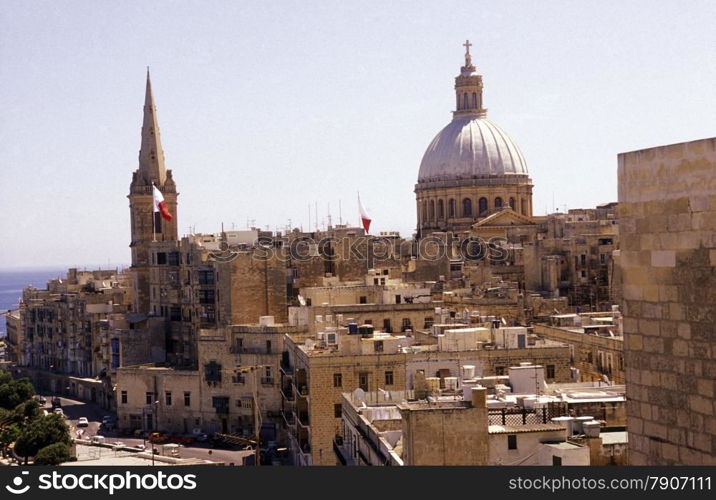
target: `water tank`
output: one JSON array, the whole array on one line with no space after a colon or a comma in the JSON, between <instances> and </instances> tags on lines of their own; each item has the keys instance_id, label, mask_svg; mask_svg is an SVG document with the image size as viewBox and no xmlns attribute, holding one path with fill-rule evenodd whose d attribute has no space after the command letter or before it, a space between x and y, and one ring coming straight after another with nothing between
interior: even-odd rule
<instances>
[{"instance_id":1,"label":"water tank","mask_svg":"<svg viewBox=\"0 0 716 500\"><path fill-rule=\"evenodd\" d=\"M462 373L462 376L463 380L467 380L475 378L475 366L473 365L463 365L461 369Z\"/></svg>"},{"instance_id":2,"label":"water tank","mask_svg":"<svg viewBox=\"0 0 716 500\"><path fill-rule=\"evenodd\" d=\"M370 324L365 324L358 327L358 333L364 338L368 338L373 336L374 327Z\"/></svg>"},{"instance_id":3,"label":"water tank","mask_svg":"<svg viewBox=\"0 0 716 500\"><path fill-rule=\"evenodd\" d=\"M348 333L351 334L358 334L358 327L357 323L353 322L349 322L348 325Z\"/></svg>"},{"instance_id":4,"label":"water tank","mask_svg":"<svg viewBox=\"0 0 716 500\"><path fill-rule=\"evenodd\" d=\"M438 377L428 377L425 379L428 386L430 392L439 392L440 390L440 378Z\"/></svg>"},{"instance_id":5,"label":"water tank","mask_svg":"<svg viewBox=\"0 0 716 500\"><path fill-rule=\"evenodd\" d=\"M585 436L592 438L596 438L599 437L600 431L600 422L593 420L589 421L585 421L582 425Z\"/></svg>"},{"instance_id":6,"label":"water tank","mask_svg":"<svg viewBox=\"0 0 716 500\"><path fill-rule=\"evenodd\" d=\"M272 326L275 324L274 321L274 316L260 316L259 321L259 325L262 326Z\"/></svg>"},{"instance_id":7,"label":"water tank","mask_svg":"<svg viewBox=\"0 0 716 500\"><path fill-rule=\"evenodd\" d=\"M458 386L458 378L456 377L445 377L444 382L445 380L445 389L450 390L457 390Z\"/></svg>"}]
</instances>

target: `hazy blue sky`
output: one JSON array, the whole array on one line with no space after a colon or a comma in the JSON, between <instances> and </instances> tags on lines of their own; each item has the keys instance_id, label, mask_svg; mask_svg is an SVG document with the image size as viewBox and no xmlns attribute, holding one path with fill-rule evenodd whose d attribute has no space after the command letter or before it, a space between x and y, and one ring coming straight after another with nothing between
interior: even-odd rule
<instances>
[{"instance_id":1,"label":"hazy blue sky","mask_svg":"<svg viewBox=\"0 0 716 500\"><path fill-rule=\"evenodd\" d=\"M150 65L166 161L178 185L180 231L214 232L224 225L245 228L248 218L265 227L308 226L308 205L318 201L319 218L325 218L329 202L336 222L341 199L344 219L357 224L356 190L360 190L377 230L398 230L409 236L415 228L414 185L423 152L435 134L451 119L454 79L463 61L463 40L472 40L475 65L484 77L487 115L505 129L521 147L535 185L534 205L537 215L556 207L589 207L616 199L616 155L621 152L716 135L716 2L432 1L112 2L53 2L4 1L0 14L0 267L22 266L119 264L129 262L129 216L127 194L132 172L137 166L146 66Z\"/></svg>"}]
</instances>

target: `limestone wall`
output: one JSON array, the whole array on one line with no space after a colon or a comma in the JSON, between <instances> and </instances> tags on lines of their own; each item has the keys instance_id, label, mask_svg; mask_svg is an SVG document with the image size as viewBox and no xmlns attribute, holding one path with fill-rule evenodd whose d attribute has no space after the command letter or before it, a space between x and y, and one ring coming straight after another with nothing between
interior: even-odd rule
<instances>
[{"instance_id":1,"label":"limestone wall","mask_svg":"<svg viewBox=\"0 0 716 500\"><path fill-rule=\"evenodd\" d=\"M714 397L716 374L716 229L716 138L702 140L619 154L619 205L621 244L619 260L622 275L625 342L625 364L628 402L629 458L631 464L716 464L716 410Z\"/></svg>"}]
</instances>

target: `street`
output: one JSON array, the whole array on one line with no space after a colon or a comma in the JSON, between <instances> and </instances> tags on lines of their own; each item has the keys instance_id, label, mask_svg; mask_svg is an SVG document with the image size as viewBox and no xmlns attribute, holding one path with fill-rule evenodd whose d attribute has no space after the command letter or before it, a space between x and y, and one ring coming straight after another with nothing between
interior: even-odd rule
<instances>
[{"instance_id":1,"label":"street","mask_svg":"<svg viewBox=\"0 0 716 500\"><path fill-rule=\"evenodd\" d=\"M70 433L73 438L89 439L93 436L98 435L102 418L107 415L115 417L95 404L71 399L64 397L60 397L61 407L67 418L67 422L70 427ZM252 455L254 451L248 450L217 449L206 443L193 443L189 445L180 447L180 458L200 458L219 462L223 462L227 465L242 465L244 456ZM146 445L148 450L152 444L142 438L121 436L116 431L108 432L103 431L101 435L105 437L105 442L109 444L120 442L128 446ZM41 394L46 400L45 408L48 412L52 412L51 401L53 394ZM76 427L80 417L86 417L90 424L86 427ZM162 444L156 444L155 448L162 454ZM82 431L79 436L78 431Z\"/></svg>"}]
</instances>

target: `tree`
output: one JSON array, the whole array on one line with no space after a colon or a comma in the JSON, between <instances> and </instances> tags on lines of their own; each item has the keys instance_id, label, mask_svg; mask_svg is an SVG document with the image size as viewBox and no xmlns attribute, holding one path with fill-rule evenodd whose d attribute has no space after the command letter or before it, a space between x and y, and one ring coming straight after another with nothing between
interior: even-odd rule
<instances>
[{"instance_id":1,"label":"tree","mask_svg":"<svg viewBox=\"0 0 716 500\"><path fill-rule=\"evenodd\" d=\"M21 424L38 418L41 414L40 404L34 399L31 399L19 404L12 413L14 421Z\"/></svg>"},{"instance_id":2,"label":"tree","mask_svg":"<svg viewBox=\"0 0 716 500\"><path fill-rule=\"evenodd\" d=\"M69 445L64 443L55 443L44 447L37 452L34 459L34 463L38 465L57 465L63 462L69 461L71 458L71 450Z\"/></svg>"},{"instance_id":3,"label":"tree","mask_svg":"<svg viewBox=\"0 0 716 500\"><path fill-rule=\"evenodd\" d=\"M17 454L25 457L34 456L43 448L52 444L59 443L70 444L71 440L68 426L62 417L56 414L52 414L36 418L29 422L21 432L15 444L15 450Z\"/></svg>"},{"instance_id":4,"label":"tree","mask_svg":"<svg viewBox=\"0 0 716 500\"><path fill-rule=\"evenodd\" d=\"M11 423L4 426L0 431L0 444L2 448L2 456L5 457L5 451L7 447L19 437L21 431L18 425L14 423Z\"/></svg>"},{"instance_id":5,"label":"tree","mask_svg":"<svg viewBox=\"0 0 716 500\"><path fill-rule=\"evenodd\" d=\"M31 399L35 393L34 388L31 383L27 378L15 379L6 371L0 371L0 408L13 409L22 403Z\"/></svg>"}]
</instances>

